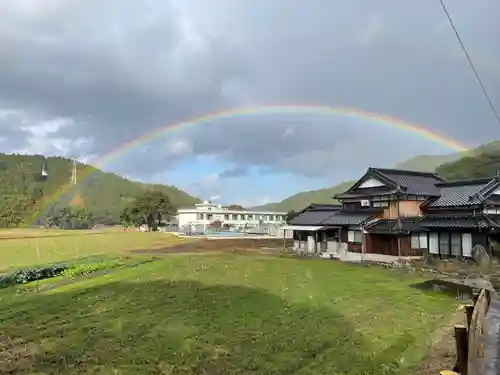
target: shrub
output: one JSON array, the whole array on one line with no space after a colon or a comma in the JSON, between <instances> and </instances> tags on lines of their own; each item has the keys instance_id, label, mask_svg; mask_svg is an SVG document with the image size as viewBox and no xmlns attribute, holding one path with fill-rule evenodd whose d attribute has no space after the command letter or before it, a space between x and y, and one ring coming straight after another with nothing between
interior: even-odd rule
<instances>
[{"instance_id":1,"label":"shrub","mask_svg":"<svg viewBox=\"0 0 500 375\"><path fill-rule=\"evenodd\" d=\"M25 284L29 282L40 280L57 276L61 275L68 267L60 265L58 266L52 266L40 268L32 268L19 270L15 271L8 275L2 276L0 278L0 288L4 288L18 284Z\"/></svg>"}]
</instances>

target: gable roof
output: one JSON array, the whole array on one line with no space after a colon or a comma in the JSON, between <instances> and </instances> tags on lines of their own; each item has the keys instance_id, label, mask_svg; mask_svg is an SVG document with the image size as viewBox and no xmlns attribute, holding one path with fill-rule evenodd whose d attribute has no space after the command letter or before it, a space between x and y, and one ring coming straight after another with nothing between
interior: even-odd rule
<instances>
[{"instance_id":1,"label":"gable roof","mask_svg":"<svg viewBox=\"0 0 500 375\"><path fill-rule=\"evenodd\" d=\"M323 225L328 226L357 226L371 218L376 216L380 214L382 210L377 210L375 211L371 210L369 211L353 212L339 211L335 213L320 223Z\"/></svg>"},{"instance_id":2,"label":"gable roof","mask_svg":"<svg viewBox=\"0 0 500 375\"><path fill-rule=\"evenodd\" d=\"M500 187L500 177L495 177L493 178L483 178L457 181L443 182L436 185L440 190L440 196L436 199L426 203L427 207L467 206L480 204L484 202L496 189Z\"/></svg>"},{"instance_id":3,"label":"gable roof","mask_svg":"<svg viewBox=\"0 0 500 375\"><path fill-rule=\"evenodd\" d=\"M399 191L404 194L423 196L439 196L441 190L435 185L445 181L435 173L401 170L394 169L374 168L370 167L362 178L347 191L345 193L337 195L335 198L347 198L361 195L352 191L356 189L367 179L372 178L379 180L387 186L390 190L382 194L393 194Z\"/></svg>"},{"instance_id":4,"label":"gable roof","mask_svg":"<svg viewBox=\"0 0 500 375\"><path fill-rule=\"evenodd\" d=\"M319 224L326 219L333 215L341 209L341 205L325 204L312 204L303 210L294 218L287 223L293 225L312 225Z\"/></svg>"},{"instance_id":5,"label":"gable roof","mask_svg":"<svg viewBox=\"0 0 500 375\"><path fill-rule=\"evenodd\" d=\"M318 225L329 226L358 225L370 218L380 214L381 210L368 210L361 212L347 212L341 210L341 206L335 205L311 205L300 214L288 222L289 225L308 226Z\"/></svg>"}]
</instances>

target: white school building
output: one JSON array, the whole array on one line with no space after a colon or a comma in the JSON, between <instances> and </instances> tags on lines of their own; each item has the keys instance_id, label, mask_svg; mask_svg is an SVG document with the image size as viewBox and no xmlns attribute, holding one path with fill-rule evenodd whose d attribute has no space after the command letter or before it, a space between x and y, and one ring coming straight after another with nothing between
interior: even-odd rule
<instances>
[{"instance_id":1,"label":"white school building","mask_svg":"<svg viewBox=\"0 0 500 375\"><path fill-rule=\"evenodd\" d=\"M218 220L223 226L235 229L253 228L262 225L280 225L286 223L286 212L257 211L245 210L231 210L227 207L220 205L214 204L208 201L196 205L192 208L182 208L178 210L178 224L180 228L192 225L201 226L205 227Z\"/></svg>"}]
</instances>

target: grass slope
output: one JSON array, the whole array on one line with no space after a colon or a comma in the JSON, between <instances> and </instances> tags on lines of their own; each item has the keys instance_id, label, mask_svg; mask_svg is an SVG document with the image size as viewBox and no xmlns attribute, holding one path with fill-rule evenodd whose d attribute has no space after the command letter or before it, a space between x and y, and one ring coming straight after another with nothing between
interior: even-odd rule
<instances>
[{"instance_id":1,"label":"grass slope","mask_svg":"<svg viewBox=\"0 0 500 375\"><path fill-rule=\"evenodd\" d=\"M20 268L33 266L41 264L49 264L75 260L102 255L122 255L134 250L165 248L170 246L193 241L189 239L181 239L175 236L159 232L146 233L137 231L105 230L80 231L62 230L16 229L14 230L0 230L0 274Z\"/></svg>"},{"instance_id":2,"label":"grass slope","mask_svg":"<svg viewBox=\"0 0 500 375\"><path fill-rule=\"evenodd\" d=\"M33 374L165 374L174 375L205 374L285 375L354 374L407 374L429 349L430 334L449 318L455 307L455 300L442 294L424 292L410 286L420 280L417 276L379 268L368 268L336 262L230 255L221 256L174 256L155 262L31 294L15 293L9 289L0 291L3 307L0 312L0 373Z\"/></svg>"},{"instance_id":3,"label":"grass slope","mask_svg":"<svg viewBox=\"0 0 500 375\"><path fill-rule=\"evenodd\" d=\"M32 213L27 215L27 221L35 219L39 212L44 212L48 206L56 202L62 205L67 204L79 193L84 201L85 207L93 213L99 222L117 222L124 207L136 196L146 189L154 188L163 191L168 195L175 206L190 206L201 201L200 200L173 186L163 185L148 185L128 180L112 173L105 173L91 166L78 163L77 168L77 173L80 183L61 197L59 193L65 191L71 175L72 167L71 160L58 157L45 158L40 155L10 155L0 154L0 195L4 198L0 202L0 211L9 204L9 197L13 198L27 195L35 197L37 201ZM41 168L45 162L48 167L49 177L44 181L39 180Z\"/></svg>"}]
</instances>

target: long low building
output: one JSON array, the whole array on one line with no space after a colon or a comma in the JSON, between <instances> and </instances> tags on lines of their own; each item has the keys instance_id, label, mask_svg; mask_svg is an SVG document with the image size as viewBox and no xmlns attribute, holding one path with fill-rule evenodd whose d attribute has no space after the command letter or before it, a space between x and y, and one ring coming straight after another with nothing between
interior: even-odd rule
<instances>
[{"instance_id":1,"label":"long low building","mask_svg":"<svg viewBox=\"0 0 500 375\"><path fill-rule=\"evenodd\" d=\"M232 209L206 201L191 208L182 208L178 210L178 224L180 228L190 225L209 225L215 222L220 222L222 226L234 228L252 228L260 225L273 224L277 225L286 223L286 212L257 211Z\"/></svg>"}]
</instances>

